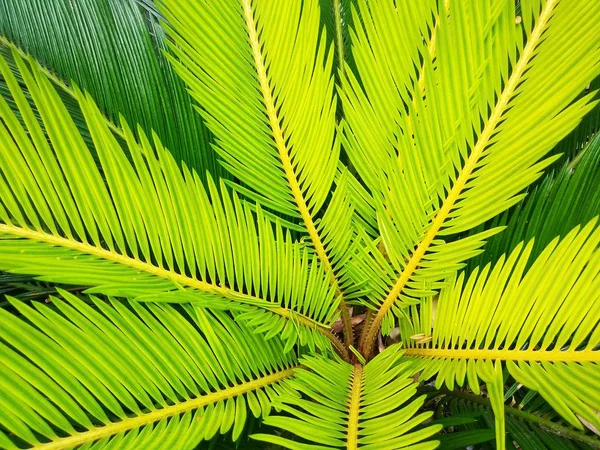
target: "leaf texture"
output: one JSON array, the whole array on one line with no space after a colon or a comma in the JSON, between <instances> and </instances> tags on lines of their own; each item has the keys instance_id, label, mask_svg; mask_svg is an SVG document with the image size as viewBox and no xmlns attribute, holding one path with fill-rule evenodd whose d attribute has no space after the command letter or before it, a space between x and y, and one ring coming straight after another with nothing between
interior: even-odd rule
<instances>
[{"instance_id":1,"label":"leaf texture","mask_svg":"<svg viewBox=\"0 0 600 450\"><path fill-rule=\"evenodd\" d=\"M432 413L428 412L417 413L425 397L415 398L416 386L409 376L411 369L410 364L400 362L402 351L396 346L380 354L364 366L326 360L320 357L306 357L301 360L303 368L297 370L295 376L287 384L295 391L303 393L302 399L292 395L282 395L275 400L275 405L283 414L269 416L264 423L289 431L302 440L297 442L273 435L260 434L252 437L293 449L330 449L334 448L392 450L407 448L414 449L433 449L437 447L437 441L425 441L439 430L439 426L421 426Z\"/></svg>"},{"instance_id":2,"label":"leaf texture","mask_svg":"<svg viewBox=\"0 0 600 450\"><path fill-rule=\"evenodd\" d=\"M284 353L280 339L266 341L222 312L212 312L186 305L179 310L169 305L145 305L90 297L82 299L62 291L62 298L51 297L51 305L10 300L15 313L0 309L3 333L0 348L3 377L0 386L4 406L0 414L5 432L0 430L0 442L3 448L18 449L25 442L30 448L49 449L71 448L77 445L87 449L116 448L164 448L193 449L202 440L211 439L215 434L232 432L234 439L239 436L248 417L266 415L271 407L271 398L290 389L278 383L292 376L296 361L291 353Z\"/></svg>"},{"instance_id":3,"label":"leaf texture","mask_svg":"<svg viewBox=\"0 0 600 450\"><path fill-rule=\"evenodd\" d=\"M90 97L78 93L78 99L94 142L100 163L99 169L52 86L34 65L31 71L15 53L15 58L48 134L48 142L7 65L0 59L0 68L28 126L21 125L4 100L0 101L3 122L0 127L1 191L0 212L0 268L14 272L32 274L49 281L90 286L94 292L131 297L172 292L163 301L206 301L208 293L216 308L225 308L230 301L256 306L324 331L336 318L337 297L321 264L277 225L273 226L259 211L257 216L236 197L210 183L208 193L196 173L185 168L180 170L173 158L154 135L152 145L140 129L141 141L137 142L126 123L122 122L131 161L127 157ZM177 292L186 294L177 300ZM188 295L195 292L202 296Z\"/></svg>"}]
</instances>

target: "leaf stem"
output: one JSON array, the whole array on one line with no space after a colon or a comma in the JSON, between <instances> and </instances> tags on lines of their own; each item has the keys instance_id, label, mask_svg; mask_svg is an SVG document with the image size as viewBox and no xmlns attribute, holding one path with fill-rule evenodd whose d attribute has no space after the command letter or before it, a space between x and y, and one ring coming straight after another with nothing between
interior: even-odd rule
<instances>
[{"instance_id":1,"label":"leaf stem","mask_svg":"<svg viewBox=\"0 0 600 450\"><path fill-rule=\"evenodd\" d=\"M349 402L349 410L347 434L347 450L354 450L358 448L358 430L360 406L360 402L362 391L362 384L363 366L360 364L355 364L353 368L352 384Z\"/></svg>"},{"instance_id":2,"label":"leaf stem","mask_svg":"<svg viewBox=\"0 0 600 450\"><path fill-rule=\"evenodd\" d=\"M344 70L345 54L343 37L342 26L342 19L341 6L342 0L333 0L334 15L336 36L336 46L338 65L338 74L339 80L343 79L344 75Z\"/></svg>"},{"instance_id":3,"label":"leaf stem","mask_svg":"<svg viewBox=\"0 0 600 450\"><path fill-rule=\"evenodd\" d=\"M527 350L498 350L462 349L443 349L421 348L410 348L405 351L405 356L410 357L436 358L459 359L469 359L517 361L584 362L600 362L600 351L586 350L574 351L563 351L559 350L549 351Z\"/></svg>"}]
</instances>

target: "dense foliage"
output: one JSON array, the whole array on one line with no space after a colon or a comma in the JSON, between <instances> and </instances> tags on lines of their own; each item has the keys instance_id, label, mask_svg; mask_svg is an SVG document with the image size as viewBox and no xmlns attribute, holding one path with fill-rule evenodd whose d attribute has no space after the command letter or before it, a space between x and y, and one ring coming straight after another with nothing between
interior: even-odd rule
<instances>
[{"instance_id":1,"label":"dense foliage","mask_svg":"<svg viewBox=\"0 0 600 450\"><path fill-rule=\"evenodd\" d=\"M51 449L333 448L362 449L551 449L600 447L600 140L600 105L600 2L585 0L0 0L0 321L0 447Z\"/></svg>"}]
</instances>

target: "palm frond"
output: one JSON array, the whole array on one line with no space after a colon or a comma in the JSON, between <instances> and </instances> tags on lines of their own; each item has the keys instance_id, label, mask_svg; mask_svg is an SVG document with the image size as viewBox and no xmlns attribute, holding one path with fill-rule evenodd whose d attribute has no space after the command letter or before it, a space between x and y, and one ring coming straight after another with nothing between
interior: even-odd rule
<instances>
[{"instance_id":1,"label":"palm frond","mask_svg":"<svg viewBox=\"0 0 600 450\"><path fill-rule=\"evenodd\" d=\"M292 330L297 323L328 333L327 329L336 319L337 296L322 265L278 226L273 226L259 211L257 216L234 195L230 196L223 187L219 190L209 179L208 193L196 173L184 167L183 172L155 135L152 145L141 129L139 144L124 121L122 126L132 161L128 159L91 99L78 92L78 98L101 165L98 169L67 111L49 82L35 65L30 70L15 53L15 59L49 137L47 141L11 71L1 58L0 67L27 126L21 125L4 100L0 100L1 125L0 210L0 268L15 273L28 273L48 281L91 286L90 292L130 297L170 293L162 301L197 301L223 309L230 301L266 309L273 324L283 317L288 320L286 327Z\"/></svg>"},{"instance_id":2,"label":"palm frond","mask_svg":"<svg viewBox=\"0 0 600 450\"><path fill-rule=\"evenodd\" d=\"M340 259L347 249L334 247L336 240L327 241L327 235L336 232L324 228L329 221L318 223L318 216L331 191L339 159L339 141L335 138L336 120L336 103L332 73L333 49L328 45L325 32L319 33L321 18L318 0L278 3L261 0L229 0L218 3L168 0L162 3L170 34L173 39L172 51L178 57L171 59L177 71L189 87L209 128L216 138L216 148L225 166L243 185L229 183L246 197L277 213L301 223L317 255L331 275L333 285L339 280L332 267L341 267ZM340 304L346 342L352 342L352 329L343 297ZM342 215L350 216L353 212L346 208Z\"/></svg>"},{"instance_id":3,"label":"palm frond","mask_svg":"<svg viewBox=\"0 0 600 450\"><path fill-rule=\"evenodd\" d=\"M364 0L358 3L362 21L355 29L353 45L357 74L350 73L341 93L345 117L344 144L357 170L378 204L379 227L387 255L397 275L385 280L389 285L386 299L372 299L380 309L363 341L365 347L371 347L380 324L389 311L433 293L443 286L444 279L464 265L465 260L477 254L491 232L456 240L455 236L471 229L509 208L523 198L522 190L541 176L542 172L557 157L543 158L595 105L593 91L575 102L571 102L600 71L600 31L590 23L600 21L600 5L574 0L533 0L521 2L521 14L517 19L514 0L501 0L484 4L477 2L403 2L368 2ZM569 55L557 60L556 55Z\"/></svg>"},{"instance_id":4,"label":"palm frond","mask_svg":"<svg viewBox=\"0 0 600 450\"><path fill-rule=\"evenodd\" d=\"M0 347L3 369L0 391L3 399L2 423L6 432L0 431L0 446L17 450L23 443L38 449L59 449L82 445L86 448L143 448L154 443L192 449L202 440L211 439L215 434L232 431L234 439L239 436L249 415L266 415L271 407L271 399L275 394L289 392L288 388L278 383L292 376L297 363L292 353L283 353L283 342L277 338L266 341L225 314L184 305L179 311L170 305L145 305L89 297L86 301L62 291L62 298L51 297L51 305L35 303L30 306L14 299L10 301L18 314L0 308L0 319L3 331Z\"/></svg>"},{"instance_id":5,"label":"palm frond","mask_svg":"<svg viewBox=\"0 0 600 450\"><path fill-rule=\"evenodd\" d=\"M148 133L153 130L173 153L177 161L184 160L188 166L197 169L202 179L206 170L216 176L228 176L216 161L216 155L210 146L210 137L207 129L193 109L190 98L182 81L176 76L162 53L166 46L164 32L158 23L160 16L156 14L156 7L149 2L144 6L137 0L86 0L75 2L64 0L51 1L39 0L19 0L0 3L0 43L29 53L66 83L74 82L89 93L109 119L117 123L120 113L132 124L138 124Z\"/></svg>"},{"instance_id":6,"label":"palm frond","mask_svg":"<svg viewBox=\"0 0 600 450\"><path fill-rule=\"evenodd\" d=\"M435 314L423 315L416 328L400 330L404 341L409 347L405 357L417 358L423 380L436 375L436 388L446 384L451 391L455 384L462 386L466 381L470 389L479 394L478 377L486 381L498 424L498 446L503 440L504 426L502 409L504 385L500 363L504 364L516 381L538 392L568 422L579 429L583 428L579 417L596 427L600 426L600 419L596 413L600 408L600 384L597 376L600 360L598 323L600 319L600 228L596 227L597 218L582 227L577 227L562 239L554 239L525 272L534 243L520 245L506 258L502 257L494 266L488 265L480 272L476 270L468 279L463 274L448 288L441 291ZM419 341L409 338L420 334Z\"/></svg>"},{"instance_id":7,"label":"palm frond","mask_svg":"<svg viewBox=\"0 0 600 450\"><path fill-rule=\"evenodd\" d=\"M285 414L268 416L265 423L288 431L301 438L301 442L292 441L275 435L259 434L251 437L293 449L358 449L396 450L406 448L417 450L434 449L438 445L436 441L425 441L439 431L440 426L420 427L431 416L431 412L417 413L424 400L424 396L415 399L416 385L409 376L411 372L410 364L399 362L402 352L397 346L387 350L376 357L365 366L337 362L318 357L306 357L301 360L302 368L297 370L294 377L287 384L295 392L305 394L302 398L292 395L280 395L275 401L275 406Z\"/></svg>"}]
</instances>

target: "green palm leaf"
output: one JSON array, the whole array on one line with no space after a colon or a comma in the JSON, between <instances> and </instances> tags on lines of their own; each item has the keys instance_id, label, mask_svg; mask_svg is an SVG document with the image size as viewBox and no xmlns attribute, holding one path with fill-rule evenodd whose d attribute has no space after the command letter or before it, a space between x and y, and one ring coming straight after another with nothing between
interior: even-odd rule
<instances>
[{"instance_id":1,"label":"green palm leaf","mask_svg":"<svg viewBox=\"0 0 600 450\"><path fill-rule=\"evenodd\" d=\"M59 449L88 444L85 448L138 448L172 441L177 448L193 448L202 440L211 439L214 434L233 431L234 440L239 436L250 413L257 417L270 411L270 399L277 393L289 392L280 382L293 375L295 359L291 353L284 353L282 341L278 339L265 340L225 314L185 305L180 311L169 305L143 305L95 298L81 299L62 291L62 298L51 297L52 305L36 303L31 306L15 299L10 302L19 314L0 309L4 341L0 346L3 377L0 386L3 401L2 424L10 434L0 433L0 446L17 450L19 440L37 449Z\"/></svg>"},{"instance_id":2,"label":"green palm leaf","mask_svg":"<svg viewBox=\"0 0 600 450\"><path fill-rule=\"evenodd\" d=\"M286 415L270 415L265 423L291 432L307 443L298 442L273 435L259 434L252 437L265 441L278 444L291 449L332 449L337 448L358 449L397 450L402 448L419 449L433 449L437 447L437 441L422 442L437 432L441 426L419 427L433 413L429 412L416 414L425 397L414 398L417 386L409 376L412 370L409 363L400 363L402 352L397 345L380 354L364 366L331 361L318 357L306 357L301 360L303 368L297 370L294 378L287 383L293 390L304 394L303 399L293 395L281 395L275 401L275 405Z\"/></svg>"},{"instance_id":3,"label":"green palm leaf","mask_svg":"<svg viewBox=\"0 0 600 450\"><path fill-rule=\"evenodd\" d=\"M340 285L338 278L344 278L342 259L348 251L348 241L333 238L337 228L319 220L321 209L331 192L339 158L339 144L335 136L336 124L336 103L332 73L333 53L327 44L326 32L319 33L321 18L318 0L279 3L259 0L229 0L218 3L168 0L162 4L174 44L171 49L176 57L172 62L189 87L209 128L216 138L216 148L225 166L245 186L231 185L246 197L277 213L287 216L300 223L314 250L327 270L331 270L332 283ZM344 299L340 303L347 345L352 342L352 330ZM352 208L346 207L338 212L343 221L352 216Z\"/></svg>"},{"instance_id":4,"label":"green palm leaf","mask_svg":"<svg viewBox=\"0 0 600 450\"><path fill-rule=\"evenodd\" d=\"M597 217L582 228L577 227L562 239L553 240L525 272L534 242L519 246L506 258L501 258L494 267L488 265L480 272L476 270L467 280L462 273L451 286L440 293L433 322L430 315L423 316L417 328L400 330L404 340L410 347L405 356L418 359L422 380L437 374L436 387L446 384L449 389L467 382L470 389L479 394L479 377L488 383L488 392L497 416L497 437L499 447L504 443L502 362L516 381L538 392L571 424L582 430L580 417L598 428L600 424L596 411L600 410L600 384L597 376L600 360L598 323L600 314L600 228L596 227Z\"/></svg>"},{"instance_id":5,"label":"green palm leaf","mask_svg":"<svg viewBox=\"0 0 600 450\"><path fill-rule=\"evenodd\" d=\"M490 232L457 240L454 236L469 230L513 205L523 198L522 190L538 178L555 157L542 159L595 105L592 92L570 103L600 71L599 31L589 23L600 21L600 5L575 0L521 1L521 14L517 19L514 1L499 0L489 4L477 2L452 2L438 7L438 2L358 2L362 21L356 28L352 44L358 73L347 72L348 78L342 91L345 146L358 172L378 203L378 222L385 250L396 275L390 279L384 267L381 276L388 285L386 298L371 298L380 309L363 340L363 347L371 349L379 327L388 311L410 304L442 287L446 276L462 267L463 261L478 253ZM568 54L569 58L555 59L558 54Z\"/></svg>"},{"instance_id":6,"label":"green palm leaf","mask_svg":"<svg viewBox=\"0 0 600 450\"><path fill-rule=\"evenodd\" d=\"M67 111L49 82L34 64L30 70L15 52L15 59L48 134L49 142L6 63L0 59L0 68L28 127L23 128L4 100L0 100L0 110L4 122L0 128L1 191L0 216L0 268L17 273L27 273L48 281L91 286L91 292L130 297L169 293L162 301L196 301L219 308L227 308L230 302L261 307L270 313L250 314L260 324L267 322L280 330L283 323L291 340L298 323L316 329L333 338L327 328L335 321L337 304L335 293L321 264L278 226L273 226L258 210L256 223L251 208L210 183L208 194L195 172L180 168L154 135L153 145L139 129L141 139L139 144L124 121L122 125L132 161L128 159L95 105L88 97L79 93L78 98L101 165L98 169ZM301 343L324 345L325 341L306 331L301 334Z\"/></svg>"}]
</instances>

